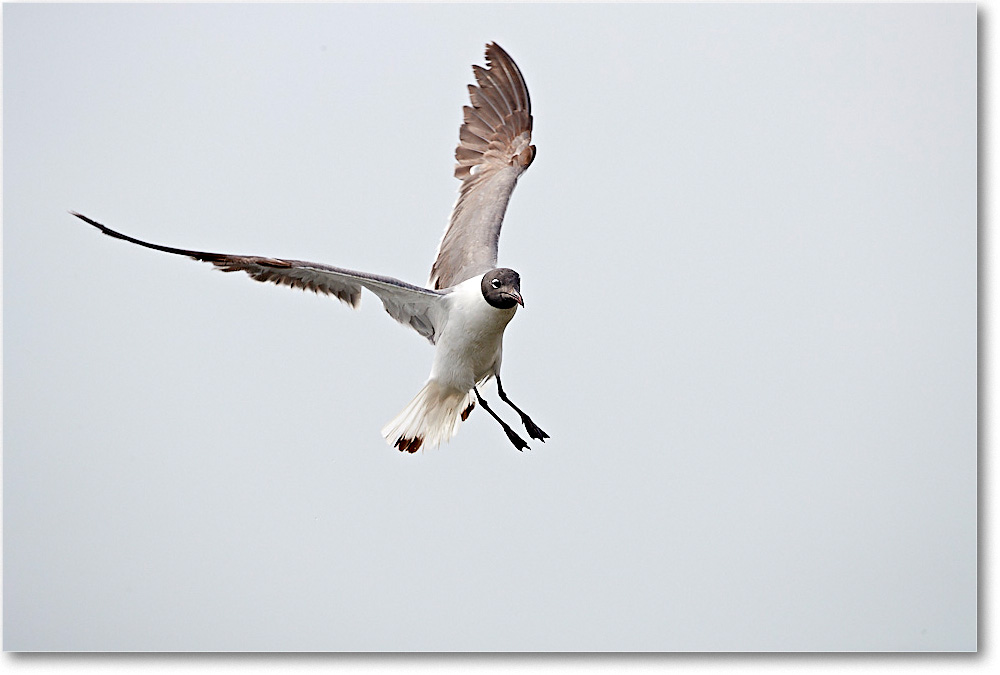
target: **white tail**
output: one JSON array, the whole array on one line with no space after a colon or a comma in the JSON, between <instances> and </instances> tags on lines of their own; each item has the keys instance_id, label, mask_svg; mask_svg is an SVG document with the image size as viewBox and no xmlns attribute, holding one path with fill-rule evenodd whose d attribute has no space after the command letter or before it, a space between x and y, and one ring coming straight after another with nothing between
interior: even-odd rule
<instances>
[{"instance_id":1,"label":"white tail","mask_svg":"<svg viewBox=\"0 0 1000 675\"><path fill-rule=\"evenodd\" d=\"M442 386L433 379L428 381L407 406L382 429L382 434L390 444L404 451L412 453L417 451L424 442L435 446L450 439L458 430L461 421L467 418L475 403L471 392L464 392Z\"/></svg>"}]
</instances>

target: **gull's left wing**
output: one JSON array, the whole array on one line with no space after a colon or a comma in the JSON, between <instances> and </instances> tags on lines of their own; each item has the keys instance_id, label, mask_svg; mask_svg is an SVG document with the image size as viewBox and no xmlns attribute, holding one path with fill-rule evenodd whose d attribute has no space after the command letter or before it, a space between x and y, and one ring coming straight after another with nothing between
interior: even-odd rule
<instances>
[{"instance_id":1,"label":"gull's left wing","mask_svg":"<svg viewBox=\"0 0 1000 675\"><path fill-rule=\"evenodd\" d=\"M445 314L440 302L449 291L431 290L412 285L394 278L354 271L311 262L263 257L204 252L175 248L146 242L113 230L98 222L77 212L70 213L100 230L103 234L148 248L211 263L223 272L243 271L255 280L293 287L333 296L355 308L360 305L362 287L379 297L388 313L399 322L411 327L434 344L442 326Z\"/></svg>"},{"instance_id":2,"label":"gull's left wing","mask_svg":"<svg viewBox=\"0 0 1000 675\"><path fill-rule=\"evenodd\" d=\"M519 177L533 161L536 147L531 144L532 120L530 98L523 77L513 59L496 43L486 45L487 70L476 65L472 68L478 85L468 85L471 106L464 107L454 175L462 181L459 195L433 264L428 285L437 289L450 287L497 266L498 239L508 202Z\"/></svg>"}]
</instances>

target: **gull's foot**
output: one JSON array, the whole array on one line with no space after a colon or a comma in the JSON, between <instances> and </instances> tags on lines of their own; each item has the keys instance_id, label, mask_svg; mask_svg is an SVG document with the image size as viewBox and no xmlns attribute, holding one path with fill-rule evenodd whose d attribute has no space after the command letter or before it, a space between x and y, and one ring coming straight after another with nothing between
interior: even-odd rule
<instances>
[{"instance_id":1,"label":"gull's foot","mask_svg":"<svg viewBox=\"0 0 1000 675\"><path fill-rule=\"evenodd\" d=\"M522 421L530 437L545 442L545 439L551 437L536 425L527 415L522 415Z\"/></svg>"},{"instance_id":2,"label":"gull's foot","mask_svg":"<svg viewBox=\"0 0 1000 675\"><path fill-rule=\"evenodd\" d=\"M530 449L526 442L520 437L510 428L505 426L504 429L509 439L518 450L523 452L524 449Z\"/></svg>"}]
</instances>

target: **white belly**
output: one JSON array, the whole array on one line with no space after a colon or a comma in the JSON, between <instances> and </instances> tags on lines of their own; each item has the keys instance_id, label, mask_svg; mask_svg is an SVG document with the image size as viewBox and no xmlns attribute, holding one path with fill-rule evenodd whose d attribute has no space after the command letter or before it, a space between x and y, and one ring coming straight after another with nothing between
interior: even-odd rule
<instances>
[{"instance_id":1,"label":"white belly","mask_svg":"<svg viewBox=\"0 0 1000 675\"><path fill-rule=\"evenodd\" d=\"M491 307L482 296L479 276L461 283L447 298L453 305L449 308L447 323L438 338L430 378L464 393L472 389L477 383L499 371L502 353L502 340L504 330L516 312L516 307L504 310Z\"/></svg>"}]
</instances>

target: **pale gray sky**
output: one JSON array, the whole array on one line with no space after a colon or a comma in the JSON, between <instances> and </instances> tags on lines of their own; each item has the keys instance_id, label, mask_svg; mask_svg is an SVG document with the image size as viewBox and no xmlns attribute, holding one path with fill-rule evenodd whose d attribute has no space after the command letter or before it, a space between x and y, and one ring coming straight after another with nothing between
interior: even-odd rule
<instances>
[{"instance_id":1,"label":"pale gray sky","mask_svg":"<svg viewBox=\"0 0 1000 675\"><path fill-rule=\"evenodd\" d=\"M4 648L8 650L970 650L976 648L976 9L971 5L313 6L4 6ZM480 410L448 445L406 457L387 446L378 431L418 390L430 367L431 347L387 317L371 295L357 314L333 300L273 287L103 237L67 214L72 208L139 237L169 245L309 259L423 282L457 190L451 171L466 85L492 39L519 62L532 96L538 157L512 196L499 259L521 273L526 305L506 332L504 387L553 438L520 455Z\"/></svg>"}]
</instances>

